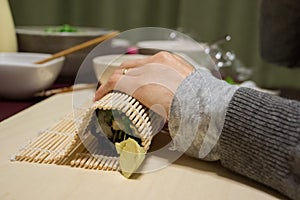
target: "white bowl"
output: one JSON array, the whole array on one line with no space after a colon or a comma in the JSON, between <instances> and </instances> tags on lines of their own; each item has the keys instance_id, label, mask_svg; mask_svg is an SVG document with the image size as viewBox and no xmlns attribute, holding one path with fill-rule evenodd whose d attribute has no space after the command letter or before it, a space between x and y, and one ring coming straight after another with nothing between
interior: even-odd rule
<instances>
[{"instance_id":1,"label":"white bowl","mask_svg":"<svg viewBox=\"0 0 300 200\"><path fill-rule=\"evenodd\" d=\"M145 58L150 56L138 54L113 54L111 55L107 55L95 57L93 60L93 66L96 76L100 82L102 84L106 83L111 74L125 61L130 60L140 59Z\"/></svg>"},{"instance_id":2,"label":"white bowl","mask_svg":"<svg viewBox=\"0 0 300 200\"><path fill-rule=\"evenodd\" d=\"M51 54L64 50L73 46L87 41L103 35L107 34L113 30L110 30L98 27L91 27L73 26L78 31L74 32L48 32L44 30L49 29L59 29L63 26L17 26L16 30L18 42L18 47L20 52L50 53ZM78 71L81 65L85 58L92 49L98 45L94 45L92 46L78 51L66 56L61 72L58 78L60 82L71 82L75 80Z\"/></svg>"},{"instance_id":3,"label":"white bowl","mask_svg":"<svg viewBox=\"0 0 300 200\"><path fill-rule=\"evenodd\" d=\"M22 53L18 52L16 53L0 53L0 97L12 99L23 99L32 97L35 93L46 89L51 86L58 76L62 68L65 57L61 57L45 63L43 64L33 64L37 61L50 56L52 54L31 53Z\"/></svg>"},{"instance_id":4,"label":"white bowl","mask_svg":"<svg viewBox=\"0 0 300 200\"><path fill-rule=\"evenodd\" d=\"M183 56L185 55L197 63L199 64L197 65L205 66L207 69L214 70L216 64L209 54L206 53L206 49L208 48L207 44L203 43L199 43L191 40L184 39L181 39L177 40L155 40L141 41L136 44L136 45L140 50L138 51L142 54L154 54L162 50L168 51L179 54Z\"/></svg>"},{"instance_id":5,"label":"white bowl","mask_svg":"<svg viewBox=\"0 0 300 200\"><path fill-rule=\"evenodd\" d=\"M201 43L202 44L193 41L187 40L149 40L147 41L141 41L136 44L137 47L143 49L141 50L148 49L149 51L152 50L162 50L175 52L182 53L187 53L187 54L191 53L195 53L204 51L205 47L205 44Z\"/></svg>"}]
</instances>

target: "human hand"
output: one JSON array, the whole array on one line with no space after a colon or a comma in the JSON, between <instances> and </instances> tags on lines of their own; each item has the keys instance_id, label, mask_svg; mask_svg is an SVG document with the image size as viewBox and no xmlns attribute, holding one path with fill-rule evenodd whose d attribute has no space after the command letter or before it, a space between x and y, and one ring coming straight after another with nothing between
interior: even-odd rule
<instances>
[{"instance_id":1,"label":"human hand","mask_svg":"<svg viewBox=\"0 0 300 200\"><path fill-rule=\"evenodd\" d=\"M96 92L94 100L98 100L105 96L110 91L116 90L124 92L132 96L144 105L165 118L168 119L170 106L177 88L184 79L186 77L194 71L195 68L178 56L167 52L161 52L147 58L123 62L119 69L115 70L107 82L100 86Z\"/></svg>"}]
</instances>

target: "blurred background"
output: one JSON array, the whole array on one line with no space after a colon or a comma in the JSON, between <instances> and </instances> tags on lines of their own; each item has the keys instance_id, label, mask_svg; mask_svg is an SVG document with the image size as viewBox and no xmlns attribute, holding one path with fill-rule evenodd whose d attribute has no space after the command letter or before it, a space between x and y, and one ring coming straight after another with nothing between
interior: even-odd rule
<instances>
[{"instance_id":1,"label":"blurred background","mask_svg":"<svg viewBox=\"0 0 300 200\"><path fill-rule=\"evenodd\" d=\"M227 50L232 50L243 64L254 71L252 79L261 87L275 89L282 88L294 90L300 89L300 69L290 69L270 64L265 62L260 58L259 47L259 10L260 0L62 0L9 0L14 21L16 26L47 25L55 25L68 24L76 26L88 26L105 28L123 31L139 27L146 27L150 26L170 28L180 31L190 36L200 42L209 42L229 33L232 37L232 41L221 47Z\"/></svg>"}]
</instances>

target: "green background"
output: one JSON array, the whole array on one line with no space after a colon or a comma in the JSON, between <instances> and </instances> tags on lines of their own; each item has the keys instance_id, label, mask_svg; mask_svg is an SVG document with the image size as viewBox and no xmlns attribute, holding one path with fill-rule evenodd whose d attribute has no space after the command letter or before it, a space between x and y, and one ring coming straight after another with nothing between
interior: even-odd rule
<instances>
[{"instance_id":1,"label":"green background","mask_svg":"<svg viewBox=\"0 0 300 200\"><path fill-rule=\"evenodd\" d=\"M227 33L231 35L233 40L228 44L221 47L227 50L232 50L243 63L246 66L254 70L253 80L258 83L261 87L274 88L300 88L300 69L290 69L273 65L265 62L260 58L259 49L259 40L258 29L260 0L9 0L9 1L16 26L25 25L55 25L68 24L82 26L94 26L118 30L122 31L134 28L152 26L169 28L179 30L189 35L200 42L208 42L220 37Z\"/></svg>"}]
</instances>

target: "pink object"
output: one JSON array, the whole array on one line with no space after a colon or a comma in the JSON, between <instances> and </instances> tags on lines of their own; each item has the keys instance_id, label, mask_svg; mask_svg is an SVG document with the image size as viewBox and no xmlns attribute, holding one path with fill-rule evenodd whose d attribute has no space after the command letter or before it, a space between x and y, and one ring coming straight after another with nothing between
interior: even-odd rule
<instances>
[{"instance_id":1,"label":"pink object","mask_svg":"<svg viewBox=\"0 0 300 200\"><path fill-rule=\"evenodd\" d=\"M127 52L127 54L138 54L138 48L134 47L128 47Z\"/></svg>"}]
</instances>

